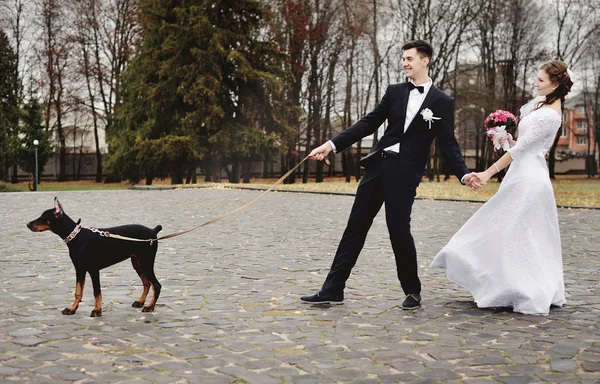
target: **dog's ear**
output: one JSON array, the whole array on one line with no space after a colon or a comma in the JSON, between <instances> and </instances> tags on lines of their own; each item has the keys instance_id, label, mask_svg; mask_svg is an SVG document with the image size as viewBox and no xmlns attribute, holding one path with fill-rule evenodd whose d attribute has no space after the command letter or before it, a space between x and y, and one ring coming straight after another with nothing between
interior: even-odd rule
<instances>
[{"instance_id":1,"label":"dog's ear","mask_svg":"<svg viewBox=\"0 0 600 384\"><path fill-rule=\"evenodd\" d=\"M64 212L62 206L57 198L58 197L55 197L54 202L54 214L56 218L61 217Z\"/></svg>"}]
</instances>

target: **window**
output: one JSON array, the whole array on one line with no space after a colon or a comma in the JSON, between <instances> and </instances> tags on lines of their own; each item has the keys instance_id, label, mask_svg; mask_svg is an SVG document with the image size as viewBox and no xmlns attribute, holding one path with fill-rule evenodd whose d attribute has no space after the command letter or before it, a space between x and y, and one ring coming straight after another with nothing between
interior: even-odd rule
<instances>
[{"instance_id":1,"label":"window","mask_svg":"<svg viewBox=\"0 0 600 384\"><path fill-rule=\"evenodd\" d=\"M567 122L567 115L565 111L563 114L563 122Z\"/></svg>"},{"instance_id":2,"label":"window","mask_svg":"<svg viewBox=\"0 0 600 384\"><path fill-rule=\"evenodd\" d=\"M567 137L567 129L565 124L563 124L560 129L561 129L561 133L560 137L565 138L563 137Z\"/></svg>"},{"instance_id":3,"label":"window","mask_svg":"<svg viewBox=\"0 0 600 384\"><path fill-rule=\"evenodd\" d=\"M586 114L585 113L585 107L582 105L580 105L576 107L577 112L582 115Z\"/></svg>"},{"instance_id":4,"label":"window","mask_svg":"<svg viewBox=\"0 0 600 384\"><path fill-rule=\"evenodd\" d=\"M580 136L578 137L577 138L577 144L580 145L585 145L586 143L586 137Z\"/></svg>"},{"instance_id":5,"label":"window","mask_svg":"<svg viewBox=\"0 0 600 384\"><path fill-rule=\"evenodd\" d=\"M580 129L580 132L585 133L587 132L587 125L586 121L582 119L578 119L576 122L576 126L579 131Z\"/></svg>"}]
</instances>

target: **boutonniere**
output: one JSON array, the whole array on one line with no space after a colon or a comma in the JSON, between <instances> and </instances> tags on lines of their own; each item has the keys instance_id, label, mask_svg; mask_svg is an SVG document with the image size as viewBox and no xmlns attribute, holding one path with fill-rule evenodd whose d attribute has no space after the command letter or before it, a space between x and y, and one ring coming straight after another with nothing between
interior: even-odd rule
<instances>
[{"instance_id":1,"label":"boutonniere","mask_svg":"<svg viewBox=\"0 0 600 384\"><path fill-rule=\"evenodd\" d=\"M434 121L435 120L439 120L442 118L436 117L434 116L432 111L428 108L425 108L420 112L424 120L428 122L429 124L429 129L431 129L431 125Z\"/></svg>"}]
</instances>

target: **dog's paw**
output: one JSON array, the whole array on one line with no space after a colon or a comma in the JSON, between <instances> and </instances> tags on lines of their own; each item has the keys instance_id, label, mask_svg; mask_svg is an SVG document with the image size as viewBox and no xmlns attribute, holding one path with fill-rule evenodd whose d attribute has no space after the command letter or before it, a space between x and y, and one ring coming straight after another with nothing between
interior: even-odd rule
<instances>
[{"instance_id":1,"label":"dog's paw","mask_svg":"<svg viewBox=\"0 0 600 384\"><path fill-rule=\"evenodd\" d=\"M101 317L102 315L102 310L92 310L90 317Z\"/></svg>"},{"instance_id":2,"label":"dog's paw","mask_svg":"<svg viewBox=\"0 0 600 384\"><path fill-rule=\"evenodd\" d=\"M147 307L143 307L142 312L154 312L154 306L145 306Z\"/></svg>"},{"instance_id":3,"label":"dog's paw","mask_svg":"<svg viewBox=\"0 0 600 384\"><path fill-rule=\"evenodd\" d=\"M66 308L62 310L62 314L65 315L74 315L76 312L76 310L71 310L70 308Z\"/></svg>"},{"instance_id":4,"label":"dog's paw","mask_svg":"<svg viewBox=\"0 0 600 384\"><path fill-rule=\"evenodd\" d=\"M142 308L144 306L144 302L136 301L134 301L132 305L132 307L137 308Z\"/></svg>"}]
</instances>

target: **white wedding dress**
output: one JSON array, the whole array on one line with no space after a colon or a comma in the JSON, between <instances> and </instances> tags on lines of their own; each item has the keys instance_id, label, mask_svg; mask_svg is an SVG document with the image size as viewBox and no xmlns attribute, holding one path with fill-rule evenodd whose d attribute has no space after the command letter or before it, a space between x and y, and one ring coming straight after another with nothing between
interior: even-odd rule
<instances>
[{"instance_id":1,"label":"white wedding dress","mask_svg":"<svg viewBox=\"0 0 600 384\"><path fill-rule=\"evenodd\" d=\"M468 289L473 296L478 307L512 307L514 311L527 314L547 315L551 305L562 306L565 301L561 246L556 205L545 157L561 124L561 117L556 111L547 107L532 110L534 100L522 108L517 143L509 150L513 160L497 193L470 218L433 260L431 268L445 268L449 279Z\"/></svg>"}]
</instances>

